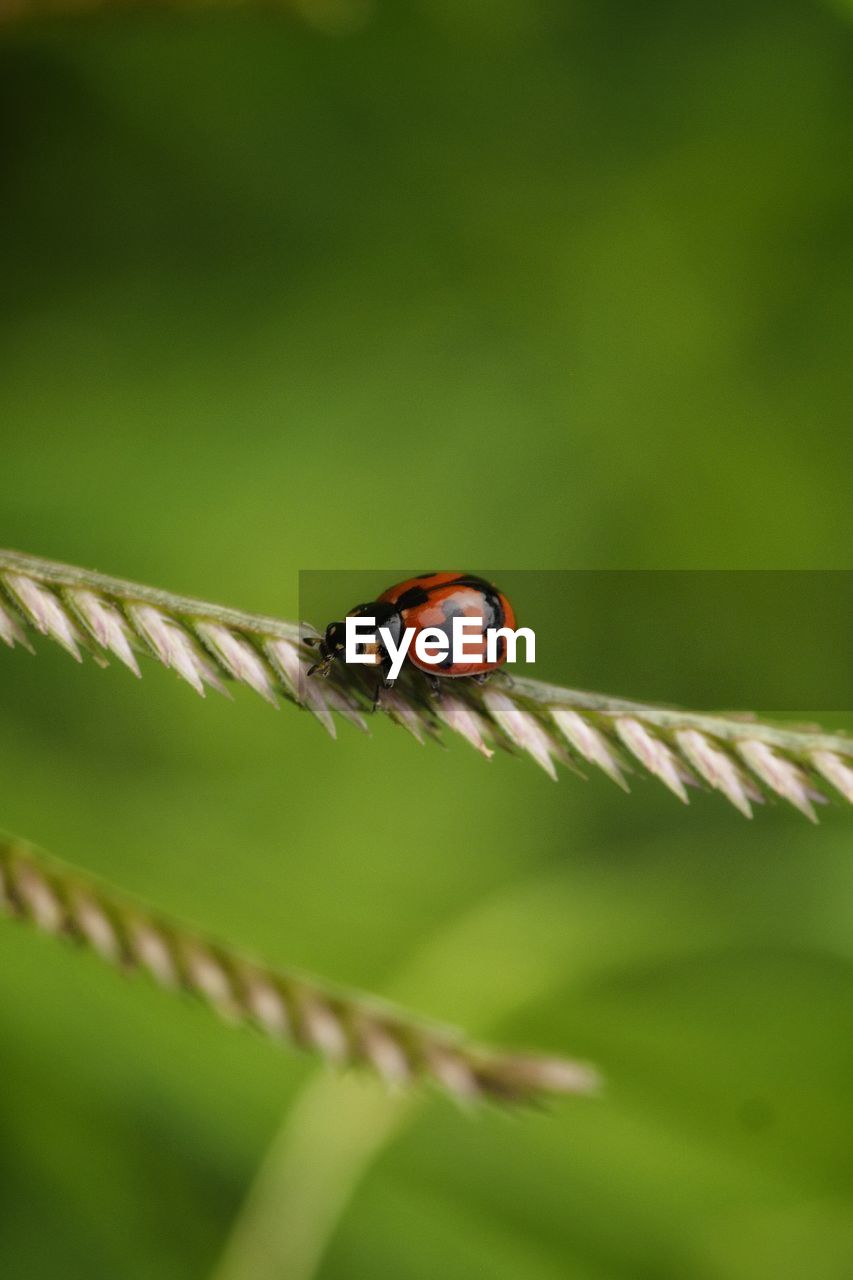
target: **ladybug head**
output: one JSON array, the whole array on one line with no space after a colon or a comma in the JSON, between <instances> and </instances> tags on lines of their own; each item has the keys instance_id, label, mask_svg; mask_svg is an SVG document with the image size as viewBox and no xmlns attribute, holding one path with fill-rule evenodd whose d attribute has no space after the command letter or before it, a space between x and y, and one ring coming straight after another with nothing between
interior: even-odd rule
<instances>
[{"instance_id":1,"label":"ladybug head","mask_svg":"<svg viewBox=\"0 0 853 1280\"><path fill-rule=\"evenodd\" d=\"M334 621L327 626L320 648L324 657L334 658L340 655L345 648L346 632L345 623L341 621Z\"/></svg>"},{"instance_id":2,"label":"ladybug head","mask_svg":"<svg viewBox=\"0 0 853 1280\"><path fill-rule=\"evenodd\" d=\"M311 637L306 643L319 648L320 660L309 669L308 675L318 674L323 676L327 675L334 660L343 654L345 647L345 624L341 621L330 622L326 628L324 634L321 638Z\"/></svg>"},{"instance_id":3,"label":"ladybug head","mask_svg":"<svg viewBox=\"0 0 853 1280\"><path fill-rule=\"evenodd\" d=\"M346 645L346 625L343 620L329 623L322 638L311 638L306 642L320 649L320 660L310 668L308 674L327 676L335 659L343 659ZM388 626L397 641L403 626L400 617L394 606L383 602L371 602L354 607L349 612L347 617L373 617L377 626ZM373 646L375 663L379 663L384 659L385 651L380 643Z\"/></svg>"}]
</instances>

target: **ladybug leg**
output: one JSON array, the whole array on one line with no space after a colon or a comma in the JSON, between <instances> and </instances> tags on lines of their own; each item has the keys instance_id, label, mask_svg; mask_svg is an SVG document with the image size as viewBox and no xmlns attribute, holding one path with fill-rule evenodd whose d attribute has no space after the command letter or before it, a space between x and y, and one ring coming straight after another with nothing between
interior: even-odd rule
<instances>
[{"instance_id":1,"label":"ladybug leg","mask_svg":"<svg viewBox=\"0 0 853 1280\"><path fill-rule=\"evenodd\" d=\"M490 672L486 672L482 673L476 674L470 677L473 682L481 686L487 682L491 674Z\"/></svg>"},{"instance_id":2,"label":"ladybug leg","mask_svg":"<svg viewBox=\"0 0 853 1280\"><path fill-rule=\"evenodd\" d=\"M387 679L381 674L375 686L373 701L371 710L375 712L381 704L381 696L383 689L391 690L394 686L395 681Z\"/></svg>"},{"instance_id":3,"label":"ladybug leg","mask_svg":"<svg viewBox=\"0 0 853 1280\"><path fill-rule=\"evenodd\" d=\"M440 699L442 695L442 685L439 677L430 673L425 673L425 676L429 685L431 692L435 698Z\"/></svg>"}]
</instances>

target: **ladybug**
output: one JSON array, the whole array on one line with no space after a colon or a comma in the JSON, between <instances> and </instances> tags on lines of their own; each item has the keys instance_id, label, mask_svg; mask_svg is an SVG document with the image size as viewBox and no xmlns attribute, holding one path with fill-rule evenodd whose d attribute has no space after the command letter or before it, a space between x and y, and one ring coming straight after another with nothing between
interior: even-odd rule
<instances>
[{"instance_id":1,"label":"ladybug","mask_svg":"<svg viewBox=\"0 0 853 1280\"><path fill-rule=\"evenodd\" d=\"M380 627L387 628L395 645L399 644L407 628L415 628L405 661L429 675L435 691L439 689L441 679L468 677L481 682L506 661L506 640L499 636L495 661L488 662L486 651L486 629L505 628L515 629L515 615L511 603L500 590L484 579L468 573L447 571L421 574L388 588L375 601L355 606L346 616L375 618L377 632ZM345 646L345 623L339 620L328 625L322 638L309 641L319 648L321 660L308 671L326 676L334 661L343 657ZM440 630L448 637L448 653L437 663L423 663L415 652L415 641L419 632L427 628ZM452 623L455 616L476 619L481 622L482 643L472 629L466 637L466 650L476 656L463 662L454 662L452 656ZM393 681L388 679L389 655L378 637L375 644L365 645L362 650L382 672L384 687L393 687Z\"/></svg>"}]
</instances>

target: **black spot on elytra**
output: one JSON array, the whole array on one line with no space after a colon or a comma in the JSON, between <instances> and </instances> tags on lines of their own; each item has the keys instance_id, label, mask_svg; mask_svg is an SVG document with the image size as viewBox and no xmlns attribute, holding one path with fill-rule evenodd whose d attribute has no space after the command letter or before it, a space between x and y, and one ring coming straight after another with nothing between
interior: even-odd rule
<instances>
[{"instance_id":1,"label":"black spot on elytra","mask_svg":"<svg viewBox=\"0 0 853 1280\"><path fill-rule=\"evenodd\" d=\"M409 588L409 589L398 598L395 604L396 609L402 611L421 606L429 600L429 593L419 586Z\"/></svg>"}]
</instances>

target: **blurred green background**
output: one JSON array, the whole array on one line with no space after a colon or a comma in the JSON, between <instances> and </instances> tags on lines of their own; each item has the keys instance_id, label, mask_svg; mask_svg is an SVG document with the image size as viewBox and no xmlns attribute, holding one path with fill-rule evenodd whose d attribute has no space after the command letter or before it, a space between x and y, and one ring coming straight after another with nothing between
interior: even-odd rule
<instances>
[{"instance_id":1,"label":"blurred green background","mask_svg":"<svg viewBox=\"0 0 853 1280\"><path fill-rule=\"evenodd\" d=\"M120 11L5 23L0 34L0 406L2 543L254 610L296 616L299 569L376 567L637 568L849 568L853 314L853 8L800 0L734 3L379 0L333 32L274 10ZM317 1077L316 1067L12 924L0 928L0 1228L4 1274L28 1279L465 1280L848 1280L853 1268L853 826L839 807L814 830L795 813L769 806L750 824L711 796L683 808L656 783L637 780L628 798L603 779L550 781L529 763L421 746L384 721L367 740L344 726L335 745L310 718L251 698L202 701L150 663L140 683L40 645L39 657L0 653L2 825L253 952L392 996L485 1036L593 1058L609 1079L603 1100L561 1104L545 1114L464 1116L431 1097L381 1143L385 1102L367 1087ZM296 1178L268 1161L266 1209L242 1211L261 1159L297 1114ZM610 641L631 649L601 618L583 621L583 684L613 679ZM549 677L580 684L571 646L549 657ZM339 1193L339 1171L362 1159L350 1199ZM732 647L729 671L747 689L752 671Z\"/></svg>"}]
</instances>

